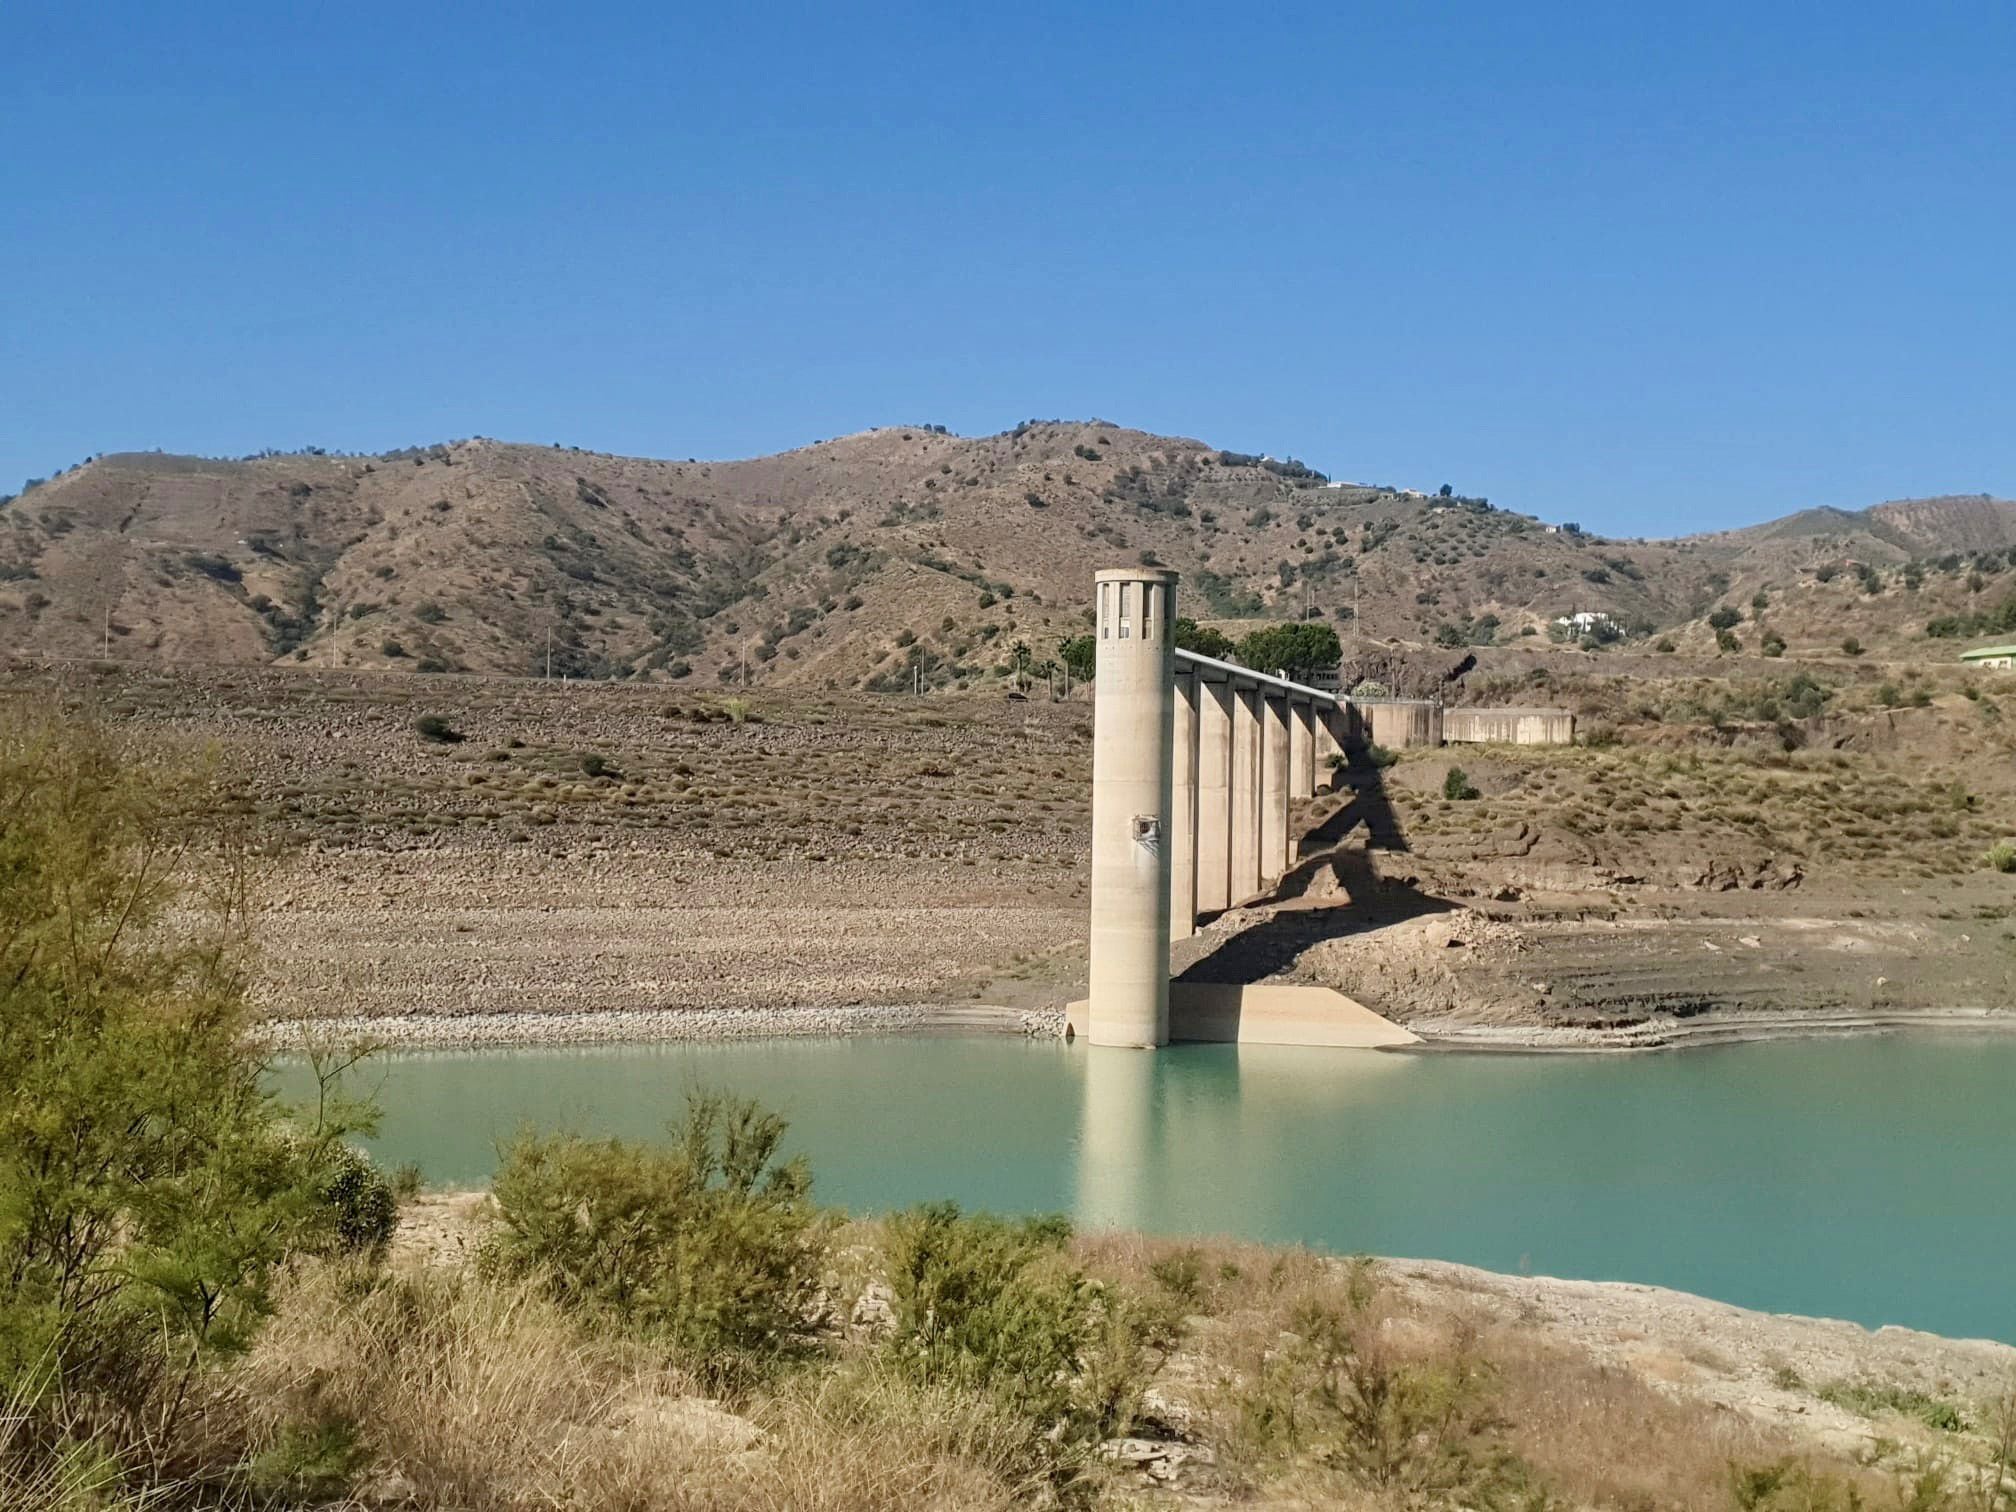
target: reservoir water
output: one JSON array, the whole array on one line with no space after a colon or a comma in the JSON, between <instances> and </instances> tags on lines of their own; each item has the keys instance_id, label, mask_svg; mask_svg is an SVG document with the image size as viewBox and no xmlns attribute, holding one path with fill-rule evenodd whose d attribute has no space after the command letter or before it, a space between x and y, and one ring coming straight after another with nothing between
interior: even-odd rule
<instances>
[{"instance_id":1,"label":"reservoir water","mask_svg":"<svg viewBox=\"0 0 2016 1512\"><path fill-rule=\"evenodd\" d=\"M718 1088L757 1098L790 1118L792 1146L810 1156L820 1198L863 1213L945 1196L998 1212L1066 1212L1081 1225L1310 1243L1333 1251L1443 1258L1509 1271L1657 1283L1752 1307L2016 1341L2016 1038L1917 1036L1746 1045L1649 1056L1581 1057L1422 1055L1195 1045L1148 1054L998 1037L927 1037L396 1054L372 1062L361 1078L385 1109L374 1151L384 1162L418 1161L434 1186L481 1185L494 1167L497 1142L522 1125L650 1137L678 1116L689 1088ZM306 1070L280 1067L281 1092L302 1096Z\"/></svg>"}]
</instances>

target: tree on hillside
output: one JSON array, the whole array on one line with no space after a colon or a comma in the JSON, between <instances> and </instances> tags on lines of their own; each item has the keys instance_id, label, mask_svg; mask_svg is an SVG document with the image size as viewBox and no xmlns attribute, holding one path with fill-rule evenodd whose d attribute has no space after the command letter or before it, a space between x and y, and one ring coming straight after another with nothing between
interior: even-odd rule
<instances>
[{"instance_id":1,"label":"tree on hillside","mask_svg":"<svg viewBox=\"0 0 2016 1512\"><path fill-rule=\"evenodd\" d=\"M1285 672L1292 680L1335 667L1341 662L1341 645L1335 630L1326 625L1311 623L1274 625L1251 633L1238 642L1237 655L1241 663L1254 670L1271 673Z\"/></svg>"},{"instance_id":2,"label":"tree on hillside","mask_svg":"<svg viewBox=\"0 0 2016 1512\"><path fill-rule=\"evenodd\" d=\"M1194 619L1179 617L1174 623L1174 643L1178 649L1221 660L1228 659L1235 654L1234 643L1219 630L1199 626Z\"/></svg>"},{"instance_id":3,"label":"tree on hillside","mask_svg":"<svg viewBox=\"0 0 2016 1512\"><path fill-rule=\"evenodd\" d=\"M1061 640L1058 646L1058 658L1069 672L1074 681L1082 682L1091 680L1095 676L1096 654L1096 640L1088 634Z\"/></svg>"}]
</instances>

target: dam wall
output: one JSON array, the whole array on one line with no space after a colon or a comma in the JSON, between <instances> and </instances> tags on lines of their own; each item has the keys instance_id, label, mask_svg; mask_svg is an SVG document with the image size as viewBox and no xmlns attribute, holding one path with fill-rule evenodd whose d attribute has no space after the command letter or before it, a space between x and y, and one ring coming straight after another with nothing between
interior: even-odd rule
<instances>
[{"instance_id":1,"label":"dam wall","mask_svg":"<svg viewBox=\"0 0 2016 1512\"><path fill-rule=\"evenodd\" d=\"M1365 736L1373 743L1391 750L1440 745L1443 741L1444 708L1431 700L1352 700L1350 705L1363 721Z\"/></svg>"},{"instance_id":2,"label":"dam wall","mask_svg":"<svg viewBox=\"0 0 2016 1512\"><path fill-rule=\"evenodd\" d=\"M1504 708L1447 708L1442 711L1442 734L1446 743L1490 743L1529 746L1574 744L1576 722L1574 712L1565 709L1508 707Z\"/></svg>"}]
</instances>

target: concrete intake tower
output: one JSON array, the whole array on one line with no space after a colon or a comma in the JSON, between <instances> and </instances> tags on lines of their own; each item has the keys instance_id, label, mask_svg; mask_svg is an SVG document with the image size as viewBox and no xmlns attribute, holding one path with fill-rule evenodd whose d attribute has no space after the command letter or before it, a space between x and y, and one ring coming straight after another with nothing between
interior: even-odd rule
<instances>
[{"instance_id":1,"label":"concrete intake tower","mask_svg":"<svg viewBox=\"0 0 2016 1512\"><path fill-rule=\"evenodd\" d=\"M1096 573L1094 753L1093 757L1089 1040L1096 1045L1153 1047L1168 1043L1172 852L1172 764L1175 711L1173 627L1176 615L1176 574L1153 569L1112 569Z\"/></svg>"}]
</instances>

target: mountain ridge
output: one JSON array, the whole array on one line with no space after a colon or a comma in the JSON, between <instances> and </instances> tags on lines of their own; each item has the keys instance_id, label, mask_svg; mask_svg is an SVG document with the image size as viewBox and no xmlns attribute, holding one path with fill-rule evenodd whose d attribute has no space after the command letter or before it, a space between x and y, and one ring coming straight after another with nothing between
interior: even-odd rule
<instances>
[{"instance_id":1,"label":"mountain ridge","mask_svg":"<svg viewBox=\"0 0 2016 1512\"><path fill-rule=\"evenodd\" d=\"M223 661L535 674L565 675L875 688L974 685L1002 675L1024 644L1036 663L1081 629L1092 568L1160 562L1186 574L1186 612L1216 621L1323 615L1348 636L1407 643L1546 635L1558 616L1592 610L1642 638L1658 632L1715 643L1698 621L1717 603L1815 591L1955 553L1983 590L1998 588L2016 541L2016 503L1978 495L1890 501L1863 510L1811 509L1739 530L1665 540L1606 539L1459 496L1333 482L1289 459L1261 458L1099 421L1038 421L975 439L924 426L884 426L754 459L676 462L478 438L363 457L312 452L223 460L150 453L112 453L61 473L0 508L0 643L32 653ZM1932 580L1923 619L1965 604ZM1877 638L1911 640L1903 605Z\"/></svg>"}]
</instances>

